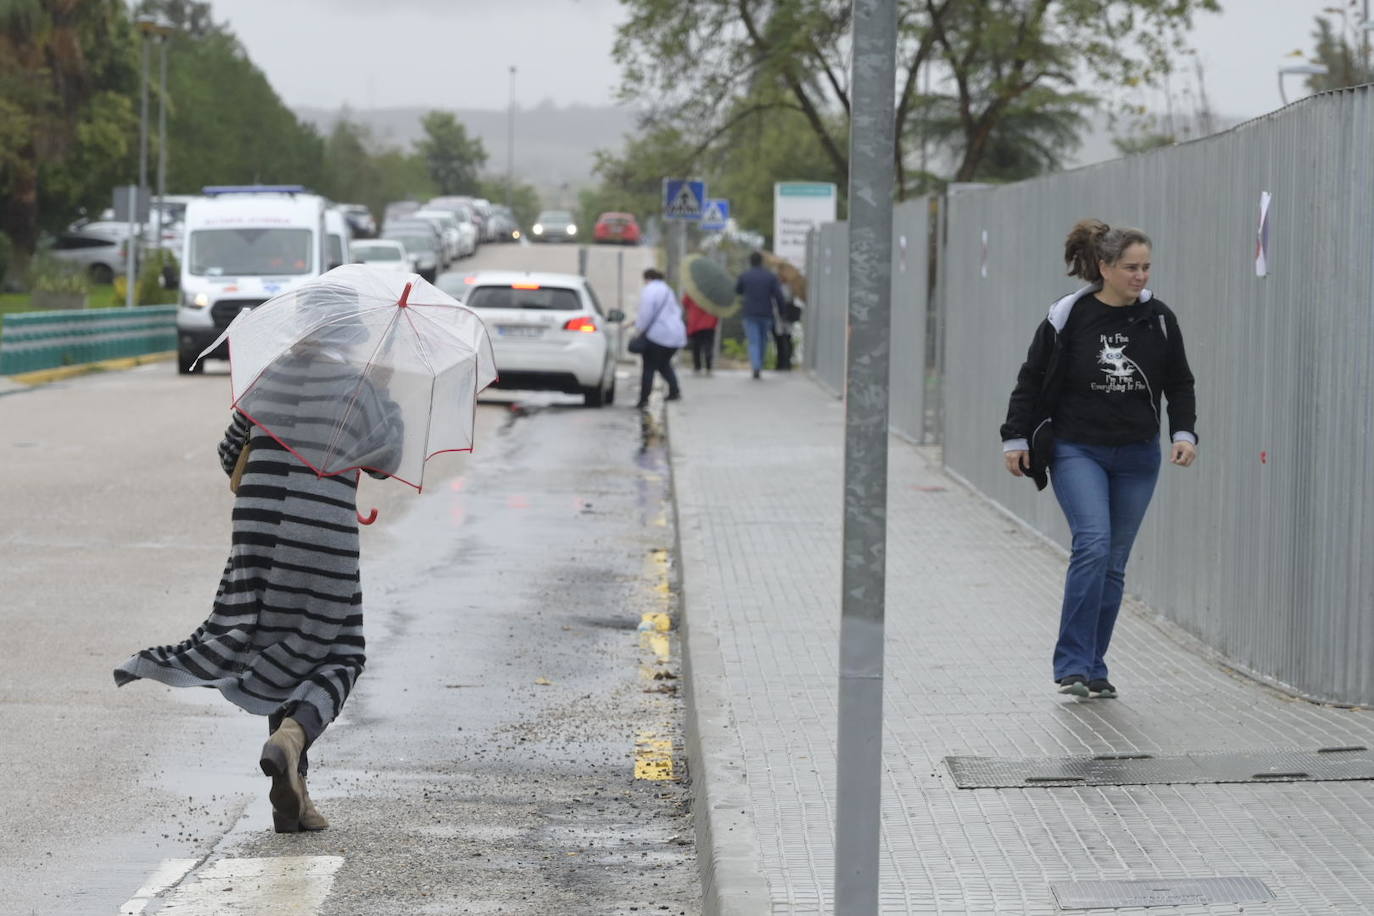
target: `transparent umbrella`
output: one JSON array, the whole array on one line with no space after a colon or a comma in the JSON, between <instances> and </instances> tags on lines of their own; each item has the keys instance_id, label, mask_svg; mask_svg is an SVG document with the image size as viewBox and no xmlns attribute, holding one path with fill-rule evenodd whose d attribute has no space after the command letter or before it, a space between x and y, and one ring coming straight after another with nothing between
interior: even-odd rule
<instances>
[{"instance_id":1,"label":"transparent umbrella","mask_svg":"<svg viewBox=\"0 0 1374 916\"><path fill-rule=\"evenodd\" d=\"M471 450L477 393L497 379L492 348L485 326L475 313L419 277L356 264L342 266L236 317L219 340L229 340L233 406L323 477L359 470L385 474L421 490L426 461L438 453Z\"/></svg>"}]
</instances>

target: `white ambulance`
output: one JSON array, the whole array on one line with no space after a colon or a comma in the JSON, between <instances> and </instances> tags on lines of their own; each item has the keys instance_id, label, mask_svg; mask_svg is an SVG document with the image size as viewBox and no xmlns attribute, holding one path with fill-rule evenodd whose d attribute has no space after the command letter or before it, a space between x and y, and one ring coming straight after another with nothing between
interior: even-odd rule
<instances>
[{"instance_id":1,"label":"white ambulance","mask_svg":"<svg viewBox=\"0 0 1374 916\"><path fill-rule=\"evenodd\" d=\"M342 240L343 250L332 254L326 216L328 205L325 199L298 186L206 186L202 196L187 203L180 275L180 304L177 315L179 373L189 373L197 356L216 339L243 308L253 307L347 261L346 237ZM227 359L227 344L209 357Z\"/></svg>"}]
</instances>

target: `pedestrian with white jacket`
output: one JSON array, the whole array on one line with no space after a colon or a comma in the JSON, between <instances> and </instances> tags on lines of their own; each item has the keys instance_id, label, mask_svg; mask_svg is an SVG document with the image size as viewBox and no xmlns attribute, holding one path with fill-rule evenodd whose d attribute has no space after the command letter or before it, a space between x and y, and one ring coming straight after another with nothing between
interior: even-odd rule
<instances>
[{"instance_id":1,"label":"pedestrian with white jacket","mask_svg":"<svg viewBox=\"0 0 1374 916\"><path fill-rule=\"evenodd\" d=\"M643 272L644 283L635 320L636 330L644 335L640 392L637 407L642 408L647 406L656 373L661 374L668 386L667 400L679 400L681 395L678 379L672 365L672 359L677 351L686 345L687 337L681 307L677 296L665 281L663 273L650 267Z\"/></svg>"}]
</instances>

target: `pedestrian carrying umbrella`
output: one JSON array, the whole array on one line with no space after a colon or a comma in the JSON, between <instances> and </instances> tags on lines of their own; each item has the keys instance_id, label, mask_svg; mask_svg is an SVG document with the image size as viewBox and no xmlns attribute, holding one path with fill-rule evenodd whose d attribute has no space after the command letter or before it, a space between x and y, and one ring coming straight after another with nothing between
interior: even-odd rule
<instances>
[{"instance_id":1,"label":"pedestrian carrying umbrella","mask_svg":"<svg viewBox=\"0 0 1374 916\"><path fill-rule=\"evenodd\" d=\"M705 311L719 318L729 317L738 311L735 287L736 281L727 271L711 259L695 253L684 260L681 274L683 293L691 298Z\"/></svg>"},{"instance_id":2,"label":"pedestrian carrying umbrella","mask_svg":"<svg viewBox=\"0 0 1374 916\"><path fill-rule=\"evenodd\" d=\"M201 354L202 358L228 337L234 406L322 477L362 470L387 475L421 490L425 464L434 454L472 449L477 393L497 379L491 343L483 322L475 313L416 275L346 264L237 316L218 341Z\"/></svg>"}]
</instances>

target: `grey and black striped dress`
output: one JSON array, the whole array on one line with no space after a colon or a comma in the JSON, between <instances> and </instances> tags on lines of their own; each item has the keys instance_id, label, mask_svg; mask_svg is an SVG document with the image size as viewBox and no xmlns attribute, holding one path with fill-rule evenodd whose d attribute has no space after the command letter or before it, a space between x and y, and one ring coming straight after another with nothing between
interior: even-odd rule
<instances>
[{"instance_id":1,"label":"grey and black striped dress","mask_svg":"<svg viewBox=\"0 0 1374 916\"><path fill-rule=\"evenodd\" d=\"M295 713L297 703L313 706L321 730L338 715L365 664L355 474L321 477L237 410L217 452L227 474L231 472L245 443L252 445L233 507L232 545L210 616L185 642L142 650L114 670L118 686L141 677L171 685L214 687L232 702L250 712L278 718ZM330 403L309 380L289 379L290 386L279 386L281 401Z\"/></svg>"}]
</instances>

